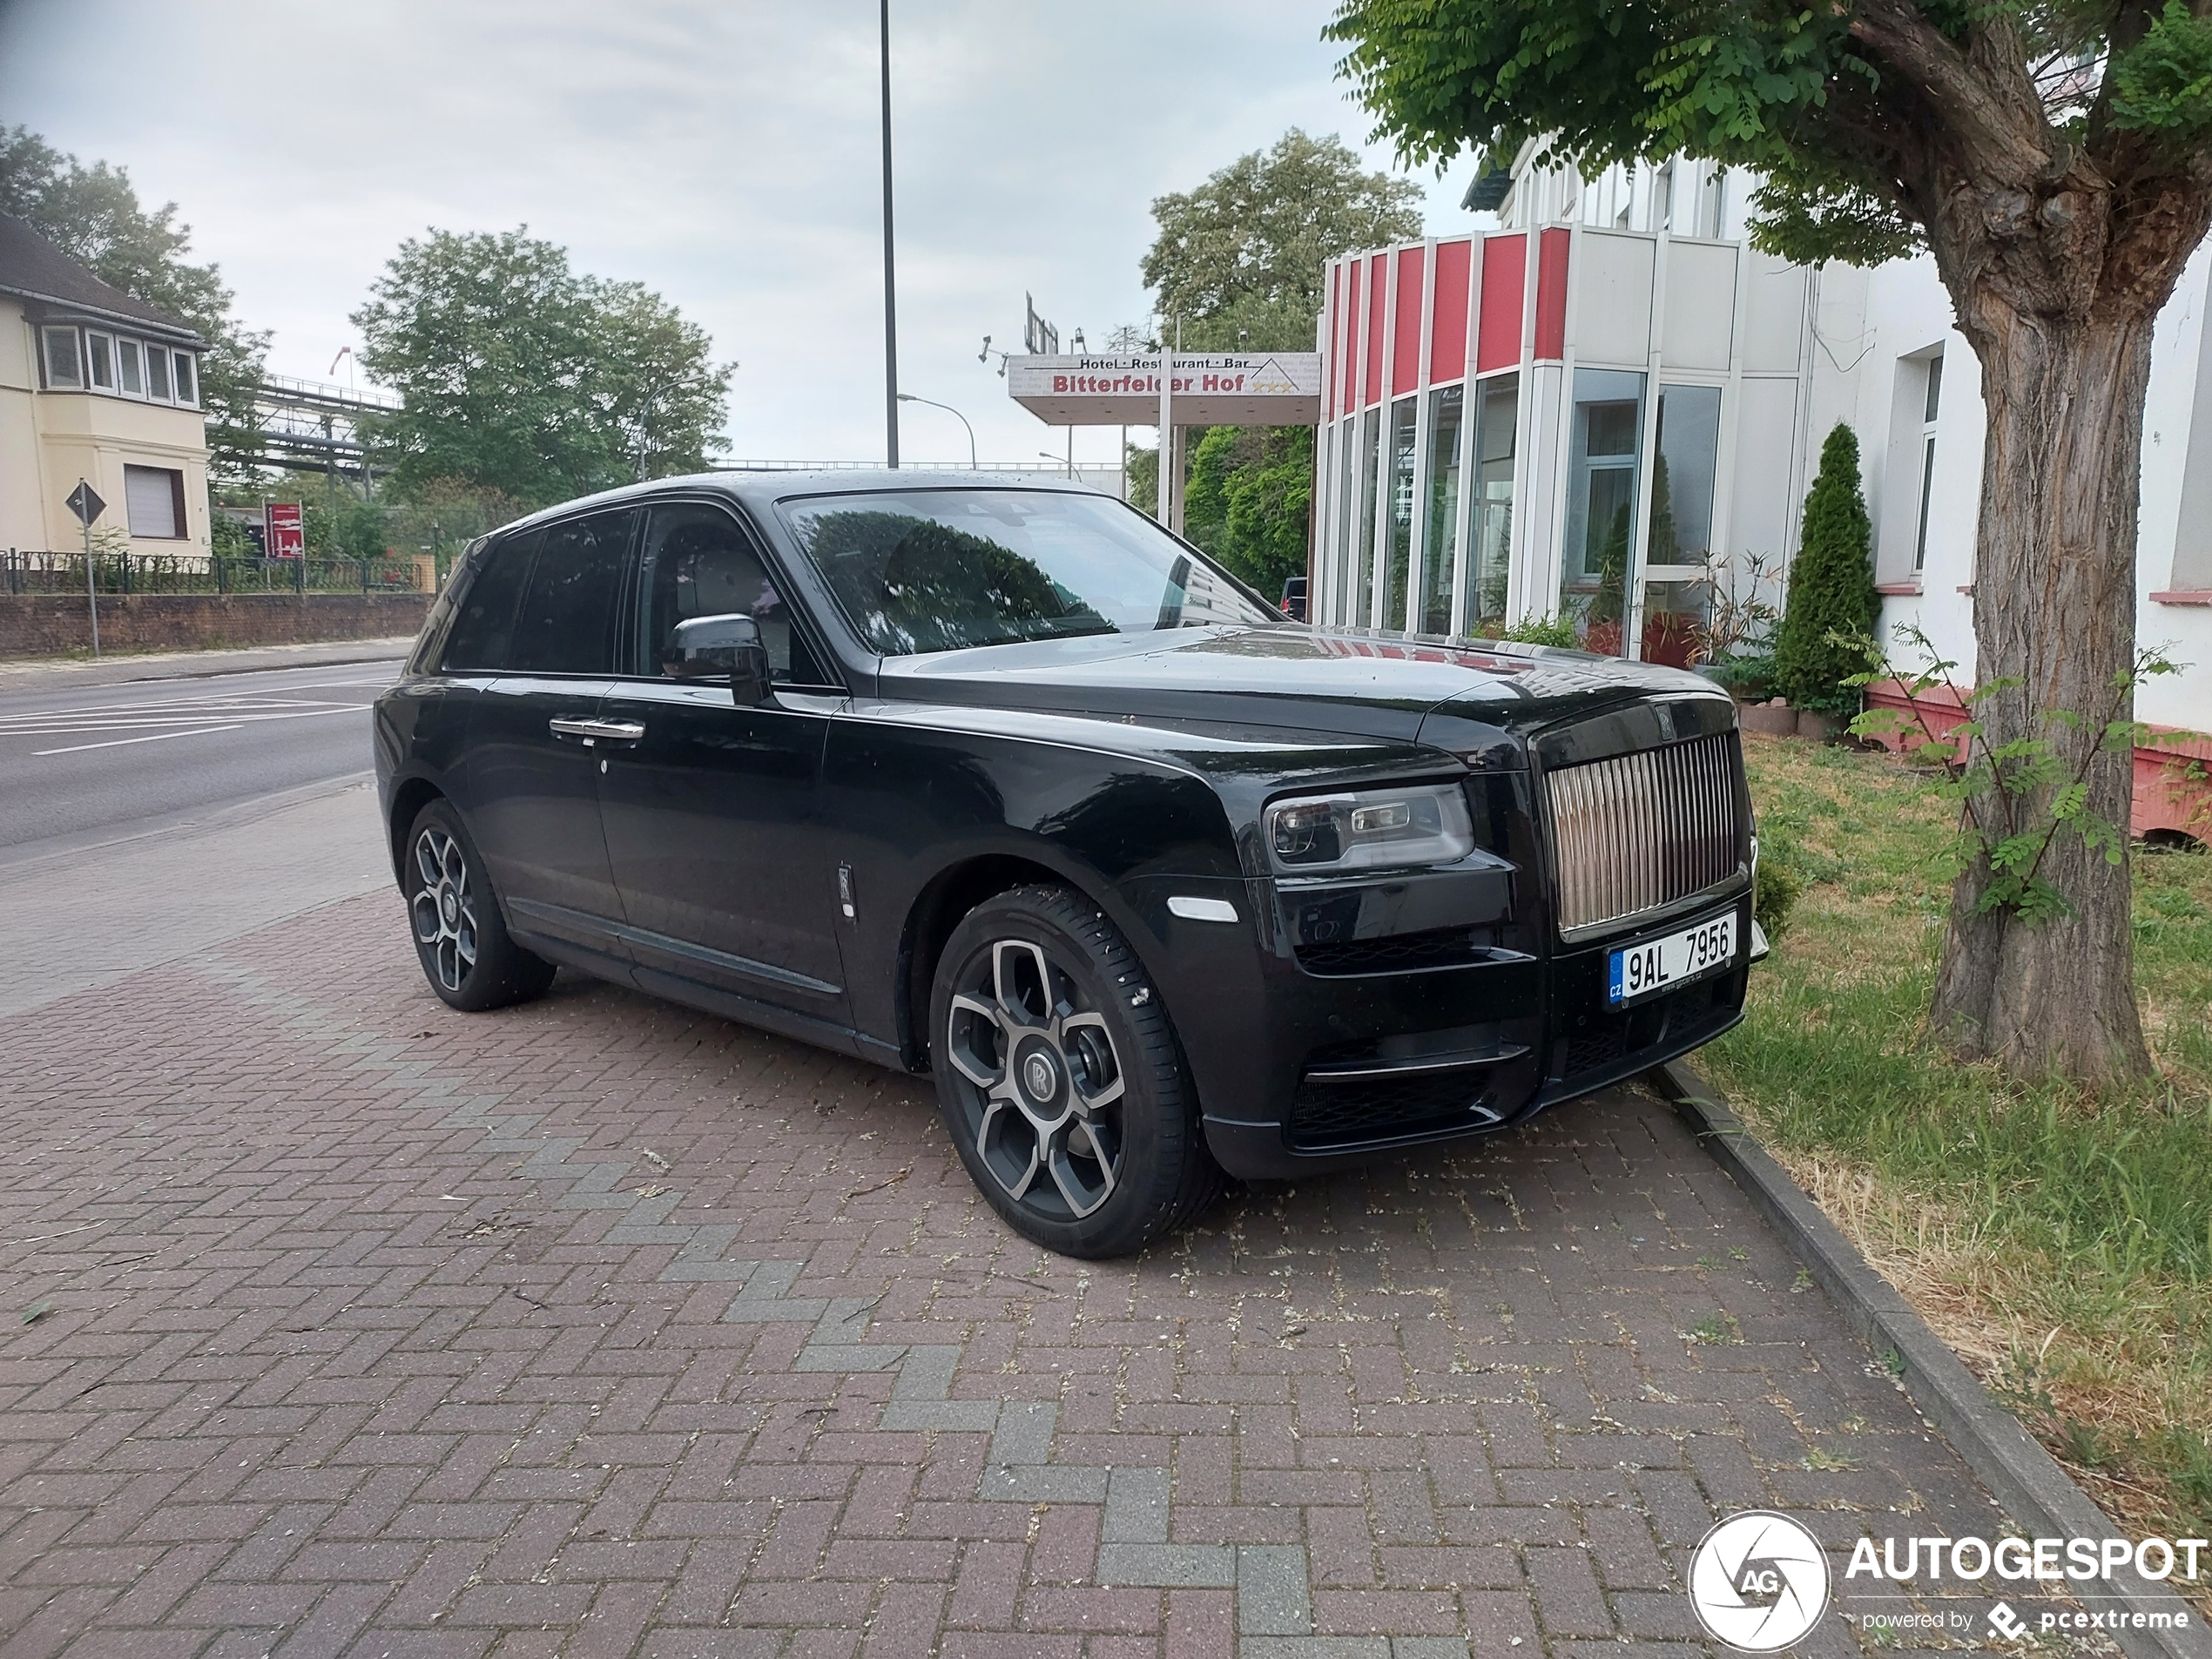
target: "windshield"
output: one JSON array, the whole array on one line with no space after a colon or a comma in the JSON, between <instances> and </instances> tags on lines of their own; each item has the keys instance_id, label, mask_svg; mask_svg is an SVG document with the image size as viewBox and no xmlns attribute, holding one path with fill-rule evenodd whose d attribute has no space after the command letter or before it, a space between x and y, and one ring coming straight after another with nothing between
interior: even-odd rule
<instances>
[{"instance_id":1,"label":"windshield","mask_svg":"<svg viewBox=\"0 0 2212 1659\"><path fill-rule=\"evenodd\" d=\"M884 655L919 654L1066 636L1283 621L1139 514L1115 501L1077 494L979 489L875 494L786 502L782 509L802 548L868 645Z\"/></svg>"}]
</instances>

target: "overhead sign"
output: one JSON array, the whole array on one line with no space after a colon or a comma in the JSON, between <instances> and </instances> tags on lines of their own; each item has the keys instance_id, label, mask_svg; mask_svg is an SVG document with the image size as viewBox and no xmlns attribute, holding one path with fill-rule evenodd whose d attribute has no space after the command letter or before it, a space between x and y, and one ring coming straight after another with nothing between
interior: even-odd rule
<instances>
[{"instance_id":1,"label":"overhead sign","mask_svg":"<svg viewBox=\"0 0 2212 1659\"><path fill-rule=\"evenodd\" d=\"M1035 311L1033 298L1025 292L1025 347L1028 353L1039 354L1054 354L1059 351L1059 337L1056 327L1042 319Z\"/></svg>"},{"instance_id":2,"label":"overhead sign","mask_svg":"<svg viewBox=\"0 0 2212 1659\"><path fill-rule=\"evenodd\" d=\"M102 515L106 503L87 482L81 479L78 484L65 499L65 503L86 529Z\"/></svg>"},{"instance_id":3,"label":"overhead sign","mask_svg":"<svg viewBox=\"0 0 2212 1659\"><path fill-rule=\"evenodd\" d=\"M269 502L265 504L264 551L266 556L282 558L302 558L305 551L302 507L298 503Z\"/></svg>"},{"instance_id":4,"label":"overhead sign","mask_svg":"<svg viewBox=\"0 0 2212 1659\"><path fill-rule=\"evenodd\" d=\"M1176 425L1314 425L1320 418L1322 367L1318 353L1237 353L1115 355L1035 355L1008 359L1007 377L1013 399L1051 425L1155 425L1159 421L1163 361L1172 361L1172 418Z\"/></svg>"}]
</instances>

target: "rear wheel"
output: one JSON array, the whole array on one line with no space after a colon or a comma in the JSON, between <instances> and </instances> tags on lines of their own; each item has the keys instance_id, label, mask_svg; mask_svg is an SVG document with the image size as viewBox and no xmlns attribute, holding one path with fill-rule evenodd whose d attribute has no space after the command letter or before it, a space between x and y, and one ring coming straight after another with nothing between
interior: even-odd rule
<instances>
[{"instance_id":1,"label":"rear wheel","mask_svg":"<svg viewBox=\"0 0 2212 1659\"><path fill-rule=\"evenodd\" d=\"M1129 945L1094 905L1063 887L1028 887L990 898L961 921L940 960L931 997L934 1067L941 1106L970 1177L1001 1215L1026 1237L1063 1254L1092 1259L1129 1253L1185 1221L1220 1191L1221 1177L1204 1143L1197 1107L1169 1018Z\"/></svg>"},{"instance_id":2,"label":"rear wheel","mask_svg":"<svg viewBox=\"0 0 2212 1659\"><path fill-rule=\"evenodd\" d=\"M507 931L500 908L473 844L449 804L440 799L424 806L410 829L402 873L412 932L422 968L433 991L451 1007L465 1011L484 1011L543 995L556 974L556 967L516 943Z\"/></svg>"}]
</instances>

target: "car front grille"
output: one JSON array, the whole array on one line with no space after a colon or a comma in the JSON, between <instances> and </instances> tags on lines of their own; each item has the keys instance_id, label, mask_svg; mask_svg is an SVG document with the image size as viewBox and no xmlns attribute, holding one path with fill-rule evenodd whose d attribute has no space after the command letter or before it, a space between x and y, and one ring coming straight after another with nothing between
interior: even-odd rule
<instances>
[{"instance_id":1,"label":"car front grille","mask_svg":"<svg viewBox=\"0 0 2212 1659\"><path fill-rule=\"evenodd\" d=\"M1639 917L1721 883L1737 872L1741 809L1734 733L1720 732L1674 745L1553 770L1545 774L1546 803L1559 896L1559 927L1562 934L1574 934Z\"/></svg>"}]
</instances>

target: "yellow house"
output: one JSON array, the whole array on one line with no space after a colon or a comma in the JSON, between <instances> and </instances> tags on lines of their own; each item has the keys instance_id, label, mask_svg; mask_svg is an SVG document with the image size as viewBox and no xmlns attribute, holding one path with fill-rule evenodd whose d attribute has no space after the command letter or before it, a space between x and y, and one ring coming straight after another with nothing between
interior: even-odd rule
<instances>
[{"instance_id":1,"label":"yellow house","mask_svg":"<svg viewBox=\"0 0 2212 1659\"><path fill-rule=\"evenodd\" d=\"M0 214L0 549L66 553L82 550L82 530L65 501L82 478L108 503L94 530L126 529L134 553L202 558L209 552L207 452L199 395L201 339L183 323L105 283L15 218Z\"/></svg>"}]
</instances>

